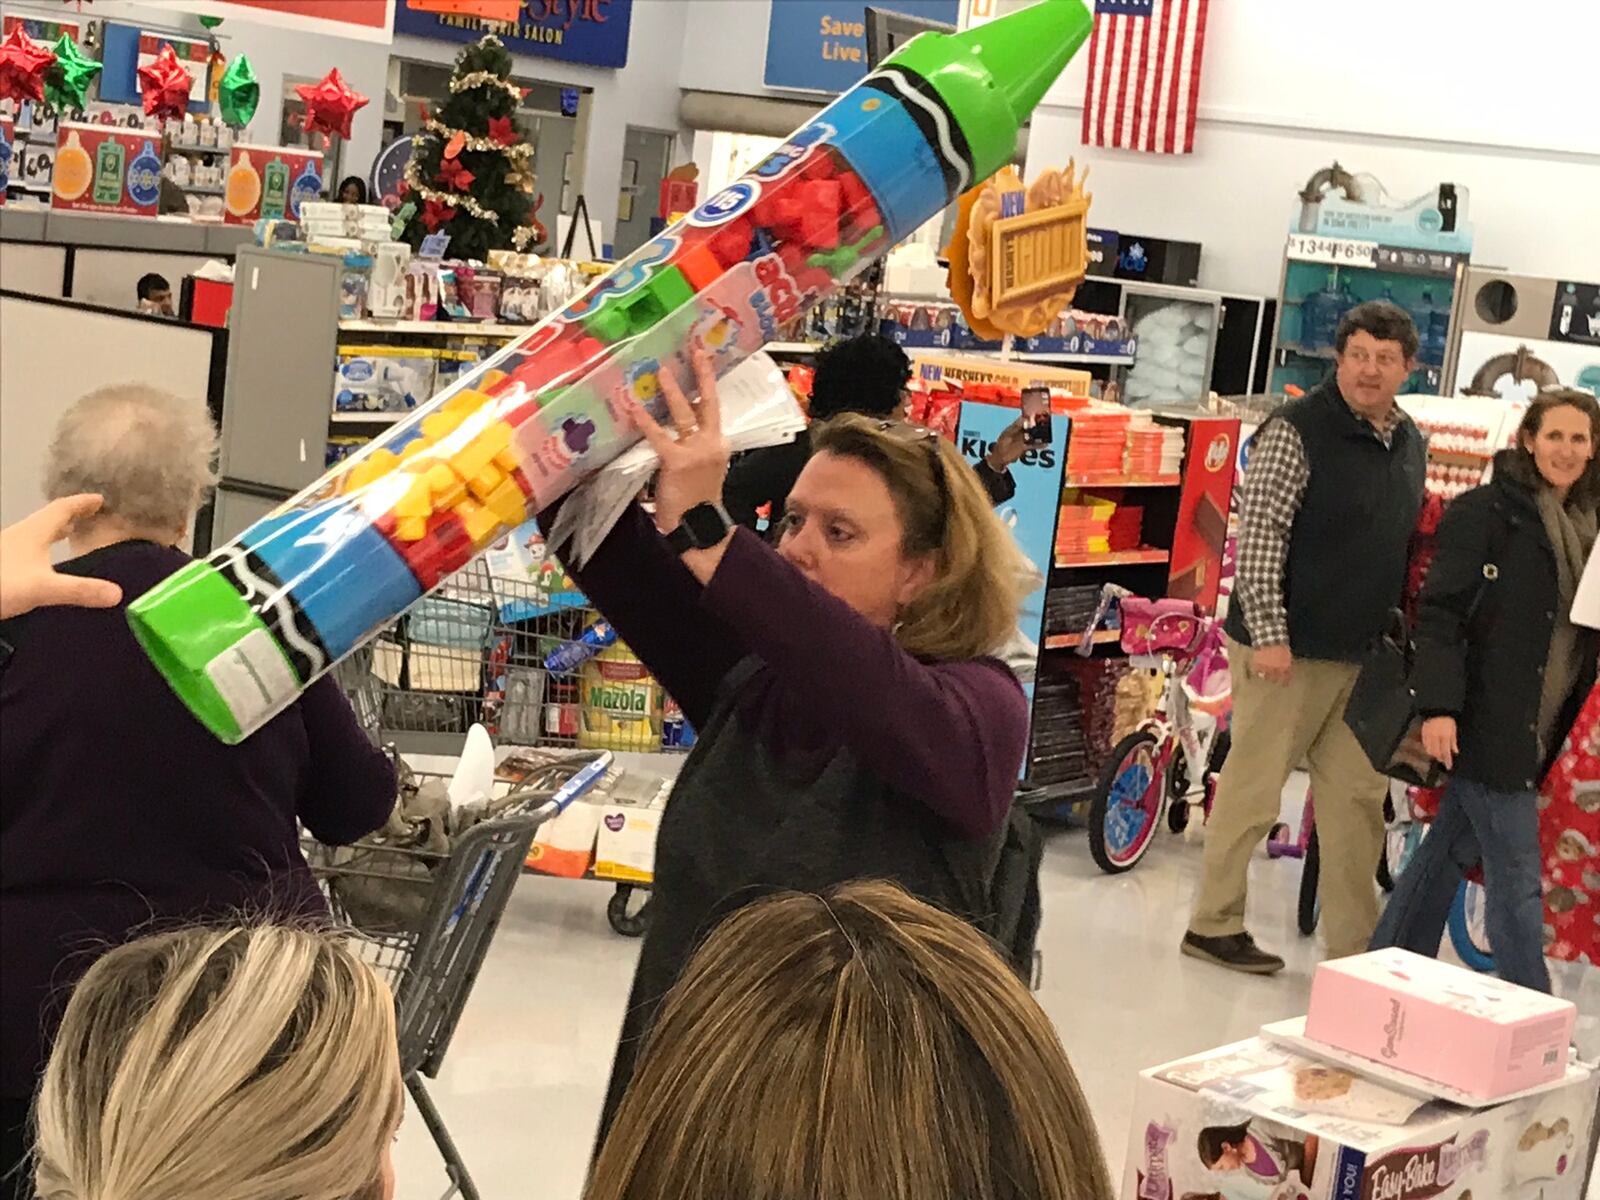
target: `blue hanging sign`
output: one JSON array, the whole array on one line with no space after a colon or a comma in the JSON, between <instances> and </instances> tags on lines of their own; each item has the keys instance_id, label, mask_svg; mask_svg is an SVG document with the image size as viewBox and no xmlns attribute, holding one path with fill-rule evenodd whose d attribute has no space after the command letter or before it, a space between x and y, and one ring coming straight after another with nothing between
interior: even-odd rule
<instances>
[{"instance_id":1,"label":"blue hanging sign","mask_svg":"<svg viewBox=\"0 0 1600 1200\"><path fill-rule=\"evenodd\" d=\"M487 33L496 34L512 54L525 54L600 67L619 68L626 65L633 0L522 0L522 10L516 22L501 22L464 14L430 12L412 8L408 0L395 0L394 33L462 43L476 42Z\"/></svg>"},{"instance_id":2,"label":"blue hanging sign","mask_svg":"<svg viewBox=\"0 0 1600 1200\"><path fill-rule=\"evenodd\" d=\"M767 86L840 93L852 88L868 71L863 0L771 0L764 79ZM872 0L873 6L954 26L959 20L960 0Z\"/></svg>"}]
</instances>

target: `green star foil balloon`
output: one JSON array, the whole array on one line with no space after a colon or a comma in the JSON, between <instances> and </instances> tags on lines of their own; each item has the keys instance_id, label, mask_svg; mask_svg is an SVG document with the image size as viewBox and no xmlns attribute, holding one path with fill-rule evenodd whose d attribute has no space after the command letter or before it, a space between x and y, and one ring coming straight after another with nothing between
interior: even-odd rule
<instances>
[{"instance_id":1,"label":"green star foil balloon","mask_svg":"<svg viewBox=\"0 0 1600 1200\"><path fill-rule=\"evenodd\" d=\"M44 87L45 97L50 106L59 112L84 108L88 86L102 69L102 63L84 55L70 34L63 33L54 44L55 62L46 72Z\"/></svg>"},{"instance_id":2,"label":"green star foil balloon","mask_svg":"<svg viewBox=\"0 0 1600 1200\"><path fill-rule=\"evenodd\" d=\"M223 121L230 126L241 128L249 123L257 108L260 98L260 87L248 58L242 52L230 61L223 74L218 93L218 99Z\"/></svg>"}]
</instances>

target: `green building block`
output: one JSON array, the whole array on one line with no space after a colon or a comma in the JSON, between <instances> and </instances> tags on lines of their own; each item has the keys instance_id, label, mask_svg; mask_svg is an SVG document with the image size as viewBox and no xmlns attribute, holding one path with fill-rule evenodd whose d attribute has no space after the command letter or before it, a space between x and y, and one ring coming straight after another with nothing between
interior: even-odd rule
<instances>
[{"instance_id":1,"label":"green building block","mask_svg":"<svg viewBox=\"0 0 1600 1200\"><path fill-rule=\"evenodd\" d=\"M584 326L592 335L610 345L647 332L672 312L693 299L696 291L676 266L666 266L652 273L642 285L624 295L609 297L598 309L582 318Z\"/></svg>"}]
</instances>

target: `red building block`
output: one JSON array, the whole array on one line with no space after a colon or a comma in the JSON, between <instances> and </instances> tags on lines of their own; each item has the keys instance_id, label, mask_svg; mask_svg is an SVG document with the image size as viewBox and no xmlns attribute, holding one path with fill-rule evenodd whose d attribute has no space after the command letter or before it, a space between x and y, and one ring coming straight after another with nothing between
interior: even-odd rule
<instances>
[{"instance_id":1,"label":"red building block","mask_svg":"<svg viewBox=\"0 0 1600 1200\"><path fill-rule=\"evenodd\" d=\"M579 378L585 370L604 355L605 347L603 343L583 331L581 327L573 326L573 334L551 343L513 369L510 377L512 381L524 385L530 393L536 393L556 382L569 383Z\"/></svg>"},{"instance_id":2,"label":"red building block","mask_svg":"<svg viewBox=\"0 0 1600 1200\"><path fill-rule=\"evenodd\" d=\"M676 266L697 293L703 291L721 277L725 270L712 248L707 243L693 243L682 247L677 256L671 260L671 265Z\"/></svg>"},{"instance_id":3,"label":"red building block","mask_svg":"<svg viewBox=\"0 0 1600 1200\"><path fill-rule=\"evenodd\" d=\"M811 154L801 166L798 174L808 180L818 181L835 179L839 172L839 167L830 151L824 149Z\"/></svg>"},{"instance_id":4,"label":"red building block","mask_svg":"<svg viewBox=\"0 0 1600 1200\"><path fill-rule=\"evenodd\" d=\"M800 226L800 236L807 246L816 249L832 249L838 247L841 221L841 190L837 181L808 181L804 186L803 214Z\"/></svg>"},{"instance_id":5,"label":"red building block","mask_svg":"<svg viewBox=\"0 0 1600 1200\"><path fill-rule=\"evenodd\" d=\"M473 547L460 520L452 512L437 513L428 519L426 536L416 541L407 541L396 537L396 521L391 513L379 517L375 523L377 528L401 556L424 591L430 590L451 574L463 567L473 557Z\"/></svg>"},{"instance_id":6,"label":"red building block","mask_svg":"<svg viewBox=\"0 0 1600 1200\"><path fill-rule=\"evenodd\" d=\"M748 218L741 217L718 229L711 238L709 244L716 257L725 269L743 262L749 257L754 231L754 227Z\"/></svg>"}]
</instances>

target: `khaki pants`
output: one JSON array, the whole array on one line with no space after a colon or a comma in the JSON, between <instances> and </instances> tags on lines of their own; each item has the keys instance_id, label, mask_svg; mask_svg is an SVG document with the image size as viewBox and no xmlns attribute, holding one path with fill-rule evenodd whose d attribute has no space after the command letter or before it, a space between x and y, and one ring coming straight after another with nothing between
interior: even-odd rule
<instances>
[{"instance_id":1,"label":"khaki pants","mask_svg":"<svg viewBox=\"0 0 1600 1200\"><path fill-rule=\"evenodd\" d=\"M1254 851L1279 818L1282 790L1290 774L1303 760L1309 763L1320 854L1321 928L1330 958L1365 951L1379 916L1373 875L1384 843L1383 804L1388 788L1387 779L1373 769L1342 717L1359 668L1356 664L1296 657L1290 682L1282 686L1251 675L1251 649L1229 639L1228 652L1232 678L1232 744L1206 831L1203 875L1189 929L1200 936L1226 936L1244 931L1248 869Z\"/></svg>"}]
</instances>

